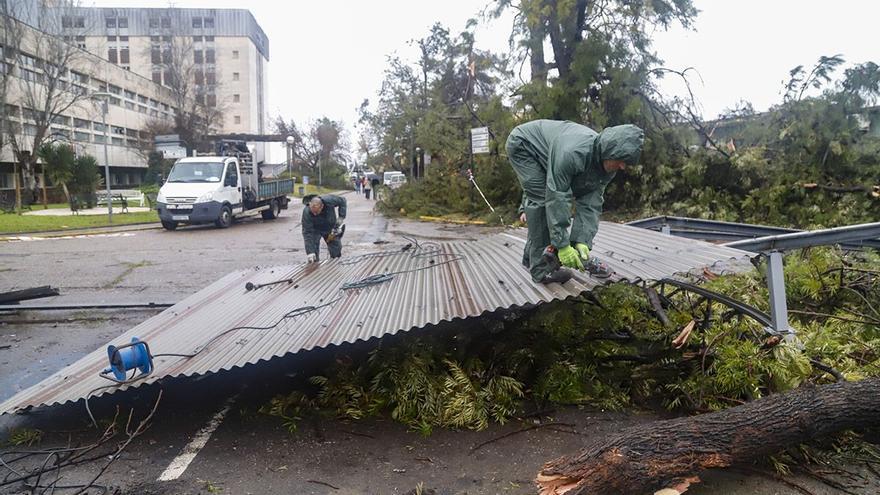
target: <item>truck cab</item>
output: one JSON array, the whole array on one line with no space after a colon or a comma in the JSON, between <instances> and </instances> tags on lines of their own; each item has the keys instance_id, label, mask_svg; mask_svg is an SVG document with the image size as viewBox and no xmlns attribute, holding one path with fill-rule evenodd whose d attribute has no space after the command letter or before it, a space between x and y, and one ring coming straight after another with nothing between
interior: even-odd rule
<instances>
[{"instance_id":1,"label":"truck cab","mask_svg":"<svg viewBox=\"0 0 880 495\"><path fill-rule=\"evenodd\" d=\"M188 223L193 224L214 222L218 227L226 227L231 223L233 215L242 211L242 201L239 164L235 157L195 157L181 159L176 162L157 197L157 208L162 225L171 230L179 223Z\"/></svg>"},{"instance_id":2,"label":"truck cab","mask_svg":"<svg viewBox=\"0 0 880 495\"><path fill-rule=\"evenodd\" d=\"M180 223L193 224L213 223L220 228L229 227L235 218L260 212L264 220L275 219L288 204L287 194L293 193L293 181L289 179L263 181L250 159L250 154L242 151L238 148L226 146L224 155L183 158L177 161L159 192L157 199L157 210L162 226L168 230L175 230Z\"/></svg>"}]
</instances>

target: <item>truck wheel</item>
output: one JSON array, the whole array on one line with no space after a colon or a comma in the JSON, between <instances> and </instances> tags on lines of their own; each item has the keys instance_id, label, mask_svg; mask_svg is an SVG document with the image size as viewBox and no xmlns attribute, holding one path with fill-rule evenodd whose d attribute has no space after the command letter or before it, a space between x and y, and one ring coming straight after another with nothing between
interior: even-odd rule
<instances>
[{"instance_id":1,"label":"truck wheel","mask_svg":"<svg viewBox=\"0 0 880 495\"><path fill-rule=\"evenodd\" d=\"M176 230L178 223L173 221L161 221L162 226L167 230L172 231Z\"/></svg>"},{"instance_id":2,"label":"truck wheel","mask_svg":"<svg viewBox=\"0 0 880 495\"><path fill-rule=\"evenodd\" d=\"M281 210L279 202L276 200L272 200L270 203L269 208L261 212L262 218L265 220L269 220L277 218L280 214L280 210Z\"/></svg>"},{"instance_id":3,"label":"truck wheel","mask_svg":"<svg viewBox=\"0 0 880 495\"><path fill-rule=\"evenodd\" d=\"M219 215L218 219L214 222L216 227L221 228L227 228L231 225L232 221L232 215L231 208L227 205L223 206Z\"/></svg>"}]
</instances>

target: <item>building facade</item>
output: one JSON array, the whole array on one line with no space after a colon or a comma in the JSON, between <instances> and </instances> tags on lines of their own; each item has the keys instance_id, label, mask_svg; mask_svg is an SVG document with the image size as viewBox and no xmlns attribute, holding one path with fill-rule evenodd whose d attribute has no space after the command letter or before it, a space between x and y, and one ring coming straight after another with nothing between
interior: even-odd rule
<instances>
[{"instance_id":1,"label":"building facade","mask_svg":"<svg viewBox=\"0 0 880 495\"><path fill-rule=\"evenodd\" d=\"M51 65L59 63L51 58L58 53L57 47L47 47L49 34L25 23L15 23L16 34L20 37L12 47L9 39L0 48L0 66L6 78L2 112L4 145L0 150L0 189L14 189L14 154L11 140L19 142L19 151L33 153L34 136L38 133L36 113L42 111L52 119L42 143L63 143L72 145L77 153L93 155L102 167L97 172L103 176L106 143L107 158L111 168L110 186L123 189L140 184L147 167L148 135L143 131L151 122L172 122L174 114L174 99L170 90L140 75L104 61L100 57L78 48L72 49L60 76L50 76ZM47 97L49 83L57 88ZM108 102L106 116L103 111L103 99Z\"/></svg>"},{"instance_id":2,"label":"building facade","mask_svg":"<svg viewBox=\"0 0 880 495\"><path fill-rule=\"evenodd\" d=\"M112 64L140 75L162 85L173 86L175 77L181 74L194 82L194 97L207 106L218 108L216 127L218 132L265 134L267 122L267 68L269 57L268 39L250 11L239 9L127 8L92 8L65 9L62 15L62 25L74 31L86 26L85 34L71 40Z\"/></svg>"},{"instance_id":3,"label":"building facade","mask_svg":"<svg viewBox=\"0 0 880 495\"><path fill-rule=\"evenodd\" d=\"M24 93L40 86L42 75L41 70L52 58L40 48L40 40L49 35L63 39L77 51L61 83L83 94L108 93L107 125L102 124L102 107L92 98L82 98L56 115L51 126L49 142L69 142L80 152L96 157L103 173L105 141L111 170L110 185L115 188L133 187L141 183L147 168L147 153L151 145L146 128L157 123L170 123L181 100L180 95L170 88L173 77L183 77L195 89L186 96L214 110L212 128L221 133L265 133L267 84L268 40L249 11L236 9L114 8L48 7L40 0L20 0L17 11L7 12L22 22L24 39L12 46L1 46L0 69L8 71L9 79L0 117L16 125L25 150L35 127ZM13 188L13 152L6 139L0 151L0 190ZM175 55L175 63L169 64L169 55ZM263 151L261 147L255 151L259 157Z\"/></svg>"}]
</instances>

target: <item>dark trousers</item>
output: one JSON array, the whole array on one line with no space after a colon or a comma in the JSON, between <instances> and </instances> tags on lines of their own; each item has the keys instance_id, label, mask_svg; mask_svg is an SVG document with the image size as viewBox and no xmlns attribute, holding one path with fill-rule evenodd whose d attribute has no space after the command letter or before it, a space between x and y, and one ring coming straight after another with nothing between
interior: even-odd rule
<instances>
[{"instance_id":1,"label":"dark trousers","mask_svg":"<svg viewBox=\"0 0 880 495\"><path fill-rule=\"evenodd\" d=\"M528 237L523 256L523 264L528 266L533 281L538 282L545 276L553 272L558 267L543 256L544 249L550 245L550 234L546 216L545 202L546 172L545 166L531 153L515 129L509 137L506 144L506 149L509 161L517 176L526 197L523 206L527 221Z\"/></svg>"},{"instance_id":2,"label":"dark trousers","mask_svg":"<svg viewBox=\"0 0 880 495\"><path fill-rule=\"evenodd\" d=\"M371 189L364 189L365 198L369 200L370 198Z\"/></svg>"},{"instance_id":3,"label":"dark trousers","mask_svg":"<svg viewBox=\"0 0 880 495\"><path fill-rule=\"evenodd\" d=\"M341 239L338 237L332 241L328 241L329 233L321 236L324 240L327 246L331 259L341 257L342 251L342 246ZM313 250L316 254L316 261L320 260L320 241L316 240L313 247Z\"/></svg>"}]
</instances>

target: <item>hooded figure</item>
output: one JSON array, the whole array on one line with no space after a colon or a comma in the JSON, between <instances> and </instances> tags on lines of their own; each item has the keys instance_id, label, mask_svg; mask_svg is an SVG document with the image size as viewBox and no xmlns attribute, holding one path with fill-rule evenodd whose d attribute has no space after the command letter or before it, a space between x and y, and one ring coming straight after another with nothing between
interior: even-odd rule
<instances>
[{"instance_id":1,"label":"hooded figure","mask_svg":"<svg viewBox=\"0 0 880 495\"><path fill-rule=\"evenodd\" d=\"M526 216L528 236L523 262L527 262L533 281L543 283L566 282L572 274L558 265L580 269L586 268L593 275L599 277L611 275L607 269L589 256L604 201L604 190L619 170L638 163L644 140L644 132L634 125L624 125L607 128L598 134L588 127L568 121L536 120L516 127L509 136L506 145L508 157L523 190L522 208ZM572 203L574 207L573 223L571 219Z\"/></svg>"}]
</instances>

